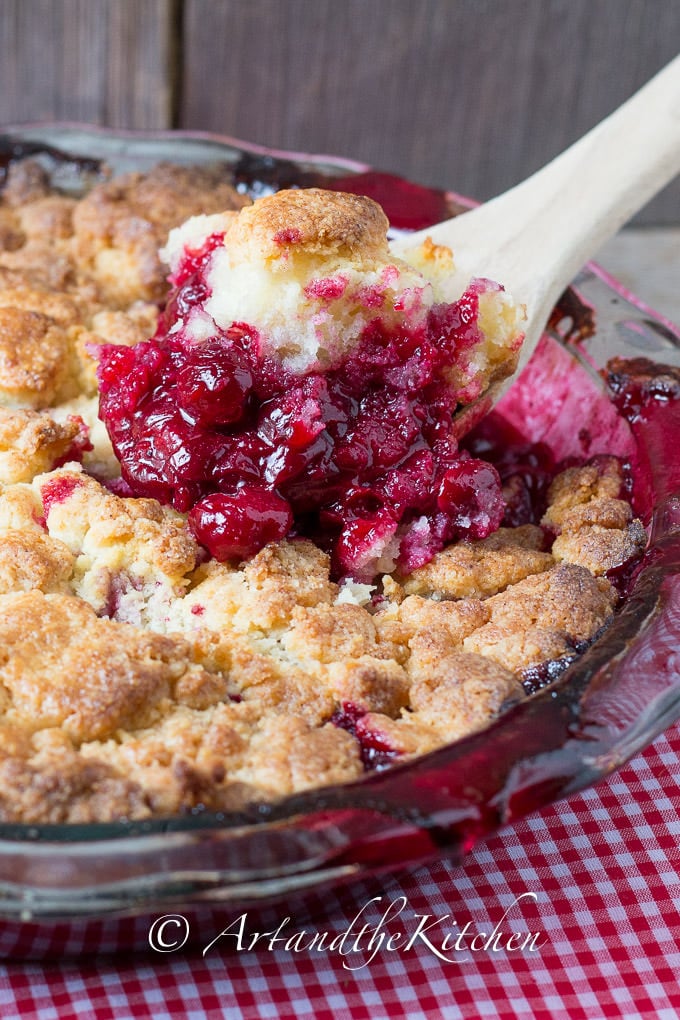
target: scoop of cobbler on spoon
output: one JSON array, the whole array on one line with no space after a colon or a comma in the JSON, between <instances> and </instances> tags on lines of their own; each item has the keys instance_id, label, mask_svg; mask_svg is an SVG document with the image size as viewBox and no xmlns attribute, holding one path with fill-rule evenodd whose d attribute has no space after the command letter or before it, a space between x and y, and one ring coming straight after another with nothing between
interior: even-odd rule
<instances>
[{"instance_id":1,"label":"scoop of cobbler on spoon","mask_svg":"<svg viewBox=\"0 0 680 1020\"><path fill-rule=\"evenodd\" d=\"M130 494L154 497L187 513L195 537L218 561L250 557L270 541L297 535L309 536L331 554L335 575L370 582L378 573L418 569L452 540L484 538L500 526L505 507L496 469L457 448L455 414L513 371L522 340L520 311L498 283L474 278L462 294L453 292L453 253L428 241L408 253L408 263L389 254L386 216L368 197L310 189L277 192L237 212L194 217L171 233L163 255L169 265L172 290L154 337L133 347L106 345L100 351L101 410Z\"/></svg>"}]
</instances>

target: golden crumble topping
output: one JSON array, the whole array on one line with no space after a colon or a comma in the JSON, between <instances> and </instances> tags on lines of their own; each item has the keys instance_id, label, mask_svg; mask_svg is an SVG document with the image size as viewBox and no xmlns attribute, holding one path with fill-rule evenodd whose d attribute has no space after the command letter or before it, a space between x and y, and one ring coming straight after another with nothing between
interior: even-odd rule
<instances>
[{"instance_id":1,"label":"golden crumble topping","mask_svg":"<svg viewBox=\"0 0 680 1020\"><path fill-rule=\"evenodd\" d=\"M37 412L32 410L0 408L0 485L10 485L17 482L29 482L38 474L49 470L60 461L66 459L74 441L81 434L81 423L74 415L68 416L64 422L57 422L48 411Z\"/></svg>"},{"instance_id":2,"label":"golden crumble topping","mask_svg":"<svg viewBox=\"0 0 680 1020\"><path fill-rule=\"evenodd\" d=\"M530 575L544 571L553 565L554 559L550 552L543 551L545 539L541 529L531 524L515 528L503 528L477 543L461 543L449 547L424 566L413 571L402 583L405 594L452 599L471 597L483 598L499 592Z\"/></svg>"},{"instance_id":3,"label":"golden crumble topping","mask_svg":"<svg viewBox=\"0 0 680 1020\"><path fill-rule=\"evenodd\" d=\"M98 184L80 201L57 193L42 169L29 160L12 167L0 204L0 821L39 823L143 819L203 808L220 811L362 777L377 747L380 764L424 753L483 728L526 695L525 672L554 660L568 661L610 621L619 599L606 573L641 553L647 537L625 497L620 463L609 456L562 472L553 480L541 526L503 527L487 538L450 545L408 576L383 576L375 586L332 580L329 557L307 539L272 542L244 564L207 562L184 516L155 501L121 495L116 461L97 414L96 347L109 342L131 346L152 335L167 283L157 251L187 217L236 210L248 204L215 170L165 166ZM322 246L350 256L385 233L375 206L353 196L339 196L311 226L299 212L296 235L284 233L288 223L268 216L268 203L233 219L234 243L259 246L273 258L312 257ZM421 257L446 264L446 252L424 250ZM297 210L294 190L284 201Z\"/></svg>"},{"instance_id":4,"label":"golden crumble topping","mask_svg":"<svg viewBox=\"0 0 680 1020\"><path fill-rule=\"evenodd\" d=\"M601 457L597 466L591 465L566 470L552 483L549 493L550 506L541 523L558 533L553 545L553 554L556 560L583 565L594 575L600 576L619 564L623 563L642 552L646 544L647 537L641 522L633 517L630 505L620 497L623 481L620 464L614 458Z\"/></svg>"},{"instance_id":5,"label":"golden crumble topping","mask_svg":"<svg viewBox=\"0 0 680 1020\"><path fill-rule=\"evenodd\" d=\"M193 215L239 208L250 201L226 184L220 171L193 167L189 168L162 164L146 174L132 173L95 187L78 204L73 216L74 250L77 268L95 280L105 301L114 308L127 307L136 300L159 301L166 292L166 272L157 253L165 242L169 230Z\"/></svg>"}]
</instances>

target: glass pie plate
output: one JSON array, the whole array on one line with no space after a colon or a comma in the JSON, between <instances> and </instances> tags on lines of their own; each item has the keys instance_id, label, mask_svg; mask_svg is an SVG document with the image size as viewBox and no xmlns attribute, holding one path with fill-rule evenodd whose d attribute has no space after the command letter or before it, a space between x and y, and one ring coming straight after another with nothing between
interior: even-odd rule
<instances>
[{"instance_id":1,"label":"glass pie plate","mask_svg":"<svg viewBox=\"0 0 680 1020\"><path fill-rule=\"evenodd\" d=\"M168 912L200 917L218 909L257 909L285 899L444 856L458 860L488 833L611 773L680 716L680 332L593 264L588 264L562 299L537 354L495 412L527 441L547 443L557 459L613 452L631 462L635 509L648 528L651 541L620 610L603 634L557 679L505 713L487 729L427 755L345 785L314 790L234 815L199 814L141 823L40 826L0 824L0 957L19 959L131 950L146 947L150 921ZM191 164L224 163L226 172L256 195L275 182L307 185L369 172L364 165L331 157L278 153L213 135L177 133L138 135L72 125L9 126L0 140L0 175L11 159L29 153L44 162L58 186L74 191L99 174L101 160L117 172L148 168L162 160ZM469 206L458 194L433 192L394 178L369 174L359 188L383 200L393 221L416 228ZM626 396L635 413L620 412ZM625 360L605 369L613 357Z\"/></svg>"}]
</instances>

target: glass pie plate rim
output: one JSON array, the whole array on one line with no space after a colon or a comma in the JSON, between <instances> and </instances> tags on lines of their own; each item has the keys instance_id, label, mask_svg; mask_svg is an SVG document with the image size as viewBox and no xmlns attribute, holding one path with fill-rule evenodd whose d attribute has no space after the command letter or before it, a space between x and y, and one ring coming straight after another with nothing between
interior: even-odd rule
<instances>
[{"instance_id":1,"label":"glass pie plate rim","mask_svg":"<svg viewBox=\"0 0 680 1020\"><path fill-rule=\"evenodd\" d=\"M542 690L502 716L486 730L419 758L347 785L308 791L224 820L202 815L146 822L48 826L0 824L0 923L47 923L156 914L169 906L206 903L265 904L292 893L359 878L444 855L461 858L480 838L527 813L593 783L625 762L680 716L680 673L671 661L652 683L653 695L635 718L615 719L617 707L608 700L610 688L631 689L631 677L619 676L622 657L644 659L644 640L665 641L679 623L670 611L680 588L673 580L680 566L680 494L664 493L654 511L652 542L660 550L608 631L607 655L596 641L553 686ZM151 132L120 131L77 124L6 125L1 133L23 142L34 141L85 157L95 154L122 170L171 158L184 162L236 159L242 153L292 160L299 165L344 175L372 169L349 159L274 150L206 132L165 131ZM606 330L613 303L634 322L641 316L654 337L671 337L662 350L680 348L680 333L592 263L577 282L594 292L597 315L603 310ZM637 357L646 343L633 335L626 353ZM582 359L579 370L592 373L592 350ZM628 340L617 331L616 347L625 352ZM452 191L446 195L455 204L471 204ZM526 735L534 719L539 723L527 741ZM670 564L661 577L658 561ZM499 754L489 762L489 747Z\"/></svg>"}]
</instances>

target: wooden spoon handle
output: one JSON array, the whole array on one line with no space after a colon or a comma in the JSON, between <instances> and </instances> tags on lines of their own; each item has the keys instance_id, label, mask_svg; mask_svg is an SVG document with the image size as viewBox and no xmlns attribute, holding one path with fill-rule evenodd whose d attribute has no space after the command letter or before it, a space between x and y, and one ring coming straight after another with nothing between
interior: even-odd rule
<instances>
[{"instance_id":1,"label":"wooden spoon handle","mask_svg":"<svg viewBox=\"0 0 680 1020\"><path fill-rule=\"evenodd\" d=\"M521 301L534 291L547 301L554 300L588 258L680 170L680 55L664 68L623 105L545 167L515 187L471 212L419 233L451 247L461 268L466 269L466 248L471 251L474 273L497 279ZM410 237L409 246L418 240Z\"/></svg>"}]
</instances>

